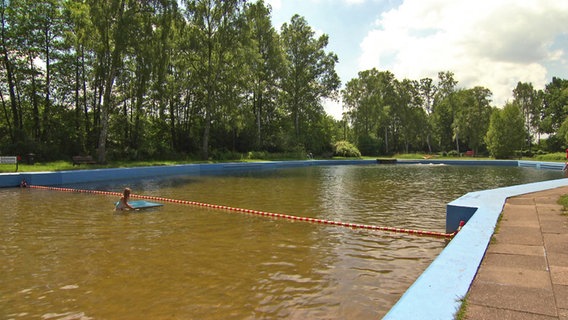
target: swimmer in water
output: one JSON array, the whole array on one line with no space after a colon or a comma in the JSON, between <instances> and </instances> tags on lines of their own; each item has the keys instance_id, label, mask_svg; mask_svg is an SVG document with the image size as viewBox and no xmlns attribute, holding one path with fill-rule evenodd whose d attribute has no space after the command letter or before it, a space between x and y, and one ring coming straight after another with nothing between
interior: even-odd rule
<instances>
[{"instance_id":1,"label":"swimmer in water","mask_svg":"<svg viewBox=\"0 0 568 320\"><path fill-rule=\"evenodd\" d=\"M115 209L116 210L133 210L136 208L134 208L128 203L129 197L130 199L131 189L129 188L125 188L121 197L118 203L116 204Z\"/></svg>"}]
</instances>

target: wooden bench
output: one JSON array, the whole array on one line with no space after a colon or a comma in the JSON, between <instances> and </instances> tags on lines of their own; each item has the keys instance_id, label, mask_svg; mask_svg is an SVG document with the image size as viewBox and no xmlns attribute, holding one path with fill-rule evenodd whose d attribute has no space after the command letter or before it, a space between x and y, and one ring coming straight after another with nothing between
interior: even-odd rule
<instances>
[{"instance_id":1,"label":"wooden bench","mask_svg":"<svg viewBox=\"0 0 568 320\"><path fill-rule=\"evenodd\" d=\"M474 151L472 150L468 150L470 151L467 151L463 154L466 156L470 157L474 157Z\"/></svg>"},{"instance_id":2,"label":"wooden bench","mask_svg":"<svg viewBox=\"0 0 568 320\"><path fill-rule=\"evenodd\" d=\"M0 156L0 164L15 164L16 166L16 173L18 170L18 157L16 156Z\"/></svg>"},{"instance_id":3,"label":"wooden bench","mask_svg":"<svg viewBox=\"0 0 568 320\"><path fill-rule=\"evenodd\" d=\"M73 156L72 159L73 162L73 166L77 165L86 164L94 164L98 163L91 157L93 156Z\"/></svg>"}]
</instances>

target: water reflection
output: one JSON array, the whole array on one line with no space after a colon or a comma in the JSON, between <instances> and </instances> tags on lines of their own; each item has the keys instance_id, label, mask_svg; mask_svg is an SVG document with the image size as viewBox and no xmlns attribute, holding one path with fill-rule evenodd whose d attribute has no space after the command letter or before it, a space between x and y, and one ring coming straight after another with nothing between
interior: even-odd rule
<instances>
[{"instance_id":1,"label":"water reflection","mask_svg":"<svg viewBox=\"0 0 568 320\"><path fill-rule=\"evenodd\" d=\"M2 207L0 226L0 314L1 318L168 319L182 318L213 319L300 318L379 319L446 245L441 239L356 230L253 216L239 213L172 204L154 210L118 215L112 212L115 197L41 190L1 189L0 196ZM445 225L445 204L469 191L562 177L561 173L528 169L486 167L418 166L344 166L297 168L239 173L223 176L174 177L167 179L141 179L128 184L136 193L349 222L442 231ZM126 185L114 183L100 183L72 187L120 191Z\"/></svg>"}]
</instances>

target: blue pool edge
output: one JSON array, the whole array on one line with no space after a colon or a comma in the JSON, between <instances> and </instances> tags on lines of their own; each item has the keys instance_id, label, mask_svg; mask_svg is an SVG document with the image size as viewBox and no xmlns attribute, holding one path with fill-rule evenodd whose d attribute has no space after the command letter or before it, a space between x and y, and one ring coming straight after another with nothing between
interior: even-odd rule
<instances>
[{"instance_id":1,"label":"blue pool edge","mask_svg":"<svg viewBox=\"0 0 568 320\"><path fill-rule=\"evenodd\" d=\"M507 198L534 192L547 190L568 185L568 179L553 180L469 193L447 204L446 211L446 231L451 232L456 229L461 220L467 220L466 225L450 242L410 287L384 317L384 319L453 319L469 289L483 258L503 207ZM168 175L181 175L220 174L243 170L258 170L292 167L331 165L347 165L376 164L378 160L299 160L297 161L274 161L242 163L198 164L125 168L59 171L55 172L21 172L0 174L0 187L17 187L24 178L28 184L50 186L54 186L101 181L161 177ZM563 170L565 163L510 160L426 160L397 160L398 164L436 164L478 166L482 165L495 166L515 166L549 170Z\"/></svg>"}]
</instances>

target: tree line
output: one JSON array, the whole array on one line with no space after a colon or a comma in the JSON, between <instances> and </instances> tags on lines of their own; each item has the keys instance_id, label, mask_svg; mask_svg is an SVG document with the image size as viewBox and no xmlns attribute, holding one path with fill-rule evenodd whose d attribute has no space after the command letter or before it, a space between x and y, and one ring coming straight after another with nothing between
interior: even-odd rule
<instances>
[{"instance_id":1,"label":"tree line","mask_svg":"<svg viewBox=\"0 0 568 320\"><path fill-rule=\"evenodd\" d=\"M434 152L473 149L477 152L492 152L492 138L490 124L491 115L499 110L491 106L491 91L485 88L459 89L451 71L440 72L436 83L431 79L399 80L390 72L373 69L361 72L340 91L340 80L335 70L339 57L326 49L329 39L327 35L317 35L304 18L296 14L278 29L272 25L269 6L262 1L217 0L0 0L0 155L35 153L45 160L68 159L73 155L95 155L100 163L115 159L172 159L192 157L215 159L252 151L330 154L337 141L350 141L365 155L391 154L397 152ZM522 119L523 148L528 148L540 133L559 137L551 149L565 145L562 126L566 113L568 81L555 78L543 91L534 90L531 84L521 83L514 90L512 105L518 109ZM322 103L323 98L343 99L344 118L338 121L325 113Z\"/></svg>"},{"instance_id":2,"label":"tree line","mask_svg":"<svg viewBox=\"0 0 568 320\"><path fill-rule=\"evenodd\" d=\"M512 90L512 98L502 109L491 105L492 92L487 88L479 86L472 88L460 88L451 71L439 72L436 81L428 77L418 80L398 79L390 72L373 69L360 72L357 78L350 80L343 91L345 115L353 130L352 137L363 154L370 154L419 151L428 152L448 151L458 154L469 149L476 154L483 153L500 158L513 156L517 152L534 153L537 149L543 152L552 152L561 151L568 141L568 80L553 77L552 81L546 85L544 90L536 90L531 83L518 82L517 86ZM545 140L541 143L543 135Z\"/></svg>"}]
</instances>

